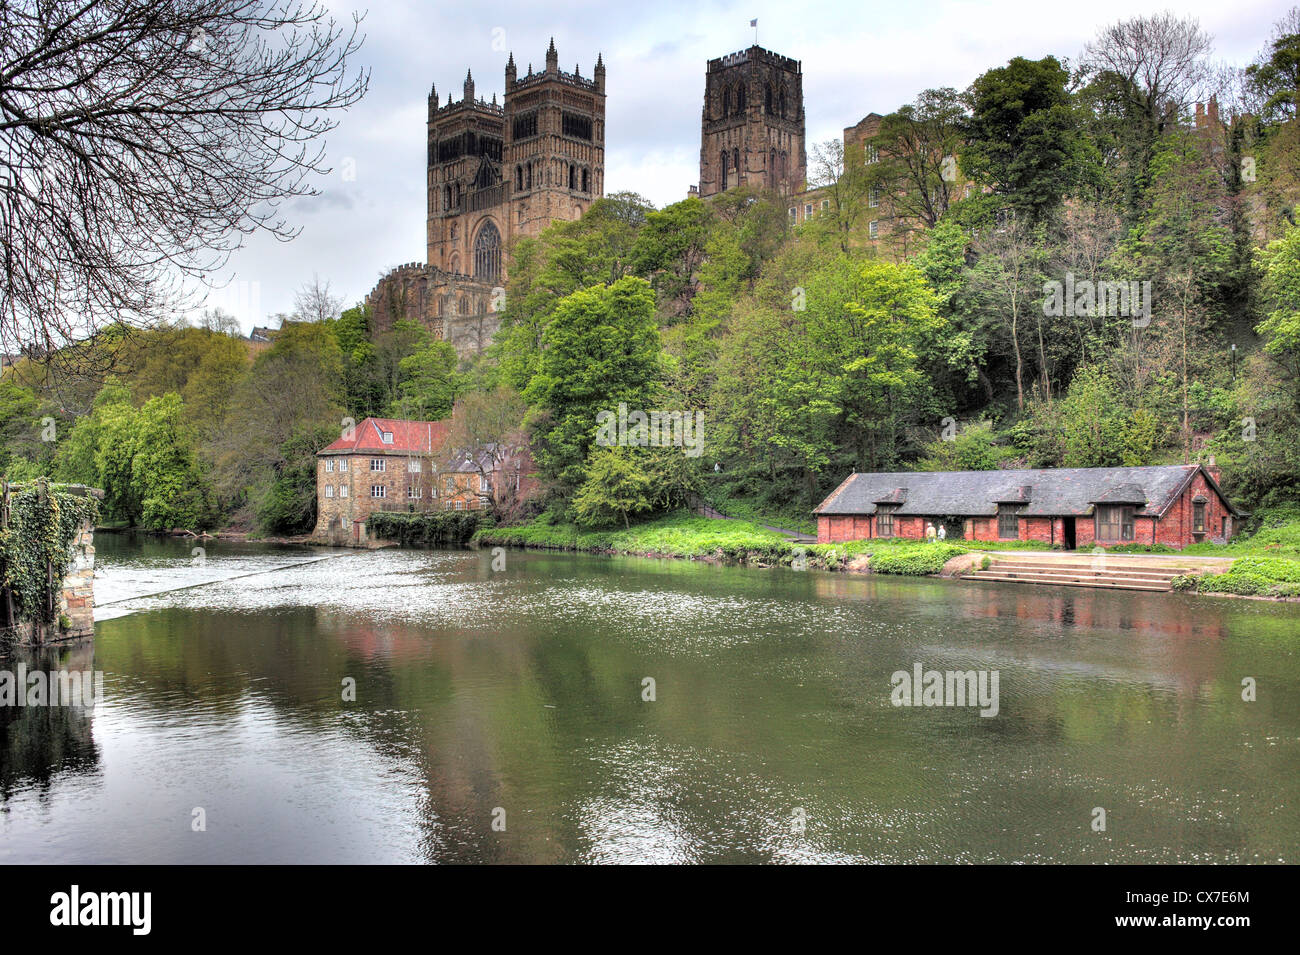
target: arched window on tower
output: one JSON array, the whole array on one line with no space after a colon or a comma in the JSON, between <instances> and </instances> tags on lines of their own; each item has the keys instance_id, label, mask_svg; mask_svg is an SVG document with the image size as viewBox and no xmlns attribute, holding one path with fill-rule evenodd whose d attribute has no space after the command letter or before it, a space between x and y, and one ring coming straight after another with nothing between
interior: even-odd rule
<instances>
[{"instance_id":1,"label":"arched window on tower","mask_svg":"<svg viewBox=\"0 0 1300 955\"><path fill-rule=\"evenodd\" d=\"M765 91L764 109L765 113L770 115L773 111L773 92L771 84L767 84Z\"/></svg>"},{"instance_id":2,"label":"arched window on tower","mask_svg":"<svg viewBox=\"0 0 1300 955\"><path fill-rule=\"evenodd\" d=\"M746 86L742 83L737 87L736 98L736 113L739 115L744 113L746 105Z\"/></svg>"},{"instance_id":3,"label":"arched window on tower","mask_svg":"<svg viewBox=\"0 0 1300 955\"><path fill-rule=\"evenodd\" d=\"M731 90L729 86L723 89L722 106L722 118L725 119L730 115L731 109Z\"/></svg>"},{"instance_id":4,"label":"arched window on tower","mask_svg":"<svg viewBox=\"0 0 1300 955\"><path fill-rule=\"evenodd\" d=\"M786 95L784 89L781 89L779 96L779 108L781 117L785 117L787 113Z\"/></svg>"},{"instance_id":5,"label":"arched window on tower","mask_svg":"<svg viewBox=\"0 0 1300 955\"><path fill-rule=\"evenodd\" d=\"M736 185L739 186L743 185L741 173L740 157L738 148L734 148L732 155L732 165L736 173L735 177Z\"/></svg>"},{"instance_id":6,"label":"arched window on tower","mask_svg":"<svg viewBox=\"0 0 1300 955\"><path fill-rule=\"evenodd\" d=\"M777 154L774 148L770 152L768 165L769 183L769 187L774 189L778 187L778 179Z\"/></svg>"},{"instance_id":7,"label":"arched window on tower","mask_svg":"<svg viewBox=\"0 0 1300 955\"><path fill-rule=\"evenodd\" d=\"M529 190L533 189L533 165L530 161L526 168L526 184L525 188Z\"/></svg>"},{"instance_id":8,"label":"arched window on tower","mask_svg":"<svg viewBox=\"0 0 1300 955\"><path fill-rule=\"evenodd\" d=\"M577 167L570 163L568 173L568 188L571 190L577 190Z\"/></svg>"},{"instance_id":9,"label":"arched window on tower","mask_svg":"<svg viewBox=\"0 0 1300 955\"><path fill-rule=\"evenodd\" d=\"M582 171L582 192L586 193L590 193L590 170L585 168Z\"/></svg>"},{"instance_id":10,"label":"arched window on tower","mask_svg":"<svg viewBox=\"0 0 1300 955\"><path fill-rule=\"evenodd\" d=\"M728 156L726 150L723 150L720 155L721 179L721 190L725 191L728 187Z\"/></svg>"},{"instance_id":11,"label":"arched window on tower","mask_svg":"<svg viewBox=\"0 0 1300 955\"><path fill-rule=\"evenodd\" d=\"M523 190L523 167L517 165L515 172L515 185L517 190Z\"/></svg>"},{"instance_id":12,"label":"arched window on tower","mask_svg":"<svg viewBox=\"0 0 1300 955\"><path fill-rule=\"evenodd\" d=\"M443 210L448 212L451 208L451 202L452 196L450 183L444 186L444 195Z\"/></svg>"},{"instance_id":13,"label":"arched window on tower","mask_svg":"<svg viewBox=\"0 0 1300 955\"><path fill-rule=\"evenodd\" d=\"M488 220L483 225L474 244L474 276L477 280L495 283L500 278L501 258L501 239L498 229L492 221Z\"/></svg>"}]
</instances>

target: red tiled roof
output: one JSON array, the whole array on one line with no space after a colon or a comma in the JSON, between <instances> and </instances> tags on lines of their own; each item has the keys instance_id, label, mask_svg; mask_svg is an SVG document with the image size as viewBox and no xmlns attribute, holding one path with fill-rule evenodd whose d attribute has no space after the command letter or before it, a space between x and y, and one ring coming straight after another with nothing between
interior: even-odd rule
<instances>
[{"instance_id":1,"label":"red tiled roof","mask_svg":"<svg viewBox=\"0 0 1300 955\"><path fill-rule=\"evenodd\" d=\"M431 454L437 450L446 438L448 426L446 421L419 421L368 417L356 424L352 437L343 436L317 453L359 453L382 452L405 454ZM385 443L382 438L383 432L390 432L393 437L391 443Z\"/></svg>"}]
</instances>

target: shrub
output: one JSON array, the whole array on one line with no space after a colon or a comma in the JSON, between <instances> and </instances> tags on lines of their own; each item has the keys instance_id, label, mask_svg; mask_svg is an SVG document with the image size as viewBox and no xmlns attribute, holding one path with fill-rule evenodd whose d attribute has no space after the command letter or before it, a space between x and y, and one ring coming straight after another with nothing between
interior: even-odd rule
<instances>
[{"instance_id":1,"label":"shrub","mask_svg":"<svg viewBox=\"0 0 1300 955\"><path fill-rule=\"evenodd\" d=\"M944 543L932 543L928 542L910 547L901 547L872 554L868 566L873 572L916 576L932 575L940 573L945 563L953 557L965 552L964 548Z\"/></svg>"}]
</instances>

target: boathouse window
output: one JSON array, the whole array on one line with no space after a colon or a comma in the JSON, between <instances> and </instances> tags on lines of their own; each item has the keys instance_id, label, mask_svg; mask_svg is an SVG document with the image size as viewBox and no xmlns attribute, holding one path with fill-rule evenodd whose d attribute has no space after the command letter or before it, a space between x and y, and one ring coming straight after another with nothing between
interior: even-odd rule
<instances>
[{"instance_id":1,"label":"boathouse window","mask_svg":"<svg viewBox=\"0 0 1300 955\"><path fill-rule=\"evenodd\" d=\"M1130 506L1112 505L1097 505L1095 519L1095 536L1098 541L1132 541L1134 536L1134 508Z\"/></svg>"},{"instance_id":2,"label":"boathouse window","mask_svg":"<svg viewBox=\"0 0 1300 955\"><path fill-rule=\"evenodd\" d=\"M1001 504L998 511L998 535L1000 539L1019 539L1019 515L1014 507Z\"/></svg>"},{"instance_id":3,"label":"boathouse window","mask_svg":"<svg viewBox=\"0 0 1300 955\"><path fill-rule=\"evenodd\" d=\"M417 459L411 459L408 463L408 473L420 473L422 469L421 461Z\"/></svg>"},{"instance_id":4,"label":"boathouse window","mask_svg":"<svg viewBox=\"0 0 1300 955\"><path fill-rule=\"evenodd\" d=\"M349 489L347 485L339 485L339 497L344 498L348 497Z\"/></svg>"},{"instance_id":5,"label":"boathouse window","mask_svg":"<svg viewBox=\"0 0 1300 955\"><path fill-rule=\"evenodd\" d=\"M371 485L371 496L374 498L386 498L386 485Z\"/></svg>"},{"instance_id":6,"label":"boathouse window","mask_svg":"<svg viewBox=\"0 0 1300 955\"><path fill-rule=\"evenodd\" d=\"M325 461L325 471L329 473L333 473L335 469L333 460L331 459Z\"/></svg>"},{"instance_id":7,"label":"boathouse window","mask_svg":"<svg viewBox=\"0 0 1300 955\"><path fill-rule=\"evenodd\" d=\"M408 487L408 498L422 498L422 488L418 486L412 485Z\"/></svg>"},{"instance_id":8,"label":"boathouse window","mask_svg":"<svg viewBox=\"0 0 1300 955\"><path fill-rule=\"evenodd\" d=\"M882 538L894 536L894 531L893 512L896 505L879 505L877 512L877 532L876 536Z\"/></svg>"},{"instance_id":9,"label":"boathouse window","mask_svg":"<svg viewBox=\"0 0 1300 955\"><path fill-rule=\"evenodd\" d=\"M1206 502L1202 500L1197 500L1193 502L1193 533L1205 533L1206 525Z\"/></svg>"},{"instance_id":10,"label":"boathouse window","mask_svg":"<svg viewBox=\"0 0 1300 955\"><path fill-rule=\"evenodd\" d=\"M338 460L338 472L348 472L348 462L346 458Z\"/></svg>"},{"instance_id":11,"label":"boathouse window","mask_svg":"<svg viewBox=\"0 0 1300 955\"><path fill-rule=\"evenodd\" d=\"M325 485L325 498L333 498L335 489L333 485Z\"/></svg>"},{"instance_id":12,"label":"boathouse window","mask_svg":"<svg viewBox=\"0 0 1300 955\"><path fill-rule=\"evenodd\" d=\"M381 458L370 459L370 470L373 472L384 472L386 469L386 460Z\"/></svg>"}]
</instances>

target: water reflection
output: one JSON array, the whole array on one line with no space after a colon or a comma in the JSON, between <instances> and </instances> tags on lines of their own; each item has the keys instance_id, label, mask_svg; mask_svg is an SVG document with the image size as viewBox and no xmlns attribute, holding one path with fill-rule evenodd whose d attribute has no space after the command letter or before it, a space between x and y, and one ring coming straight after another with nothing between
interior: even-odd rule
<instances>
[{"instance_id":1,"label":"water reflection","mask_svg":"<svg viewBox=\"0 0 1300 955\"><path fill-rule=\"evenodd\" d=\"M492 573L486 553L447 552L312 554L214 542L207 550L209 583L181 591L157 585L193 577L188 544L109 542L99 550L102 578L121 593L120 616L99 623L93 659L107 674L107 699L94 717L64 727L4 718L0 852L5 861L529 861L1294 861L1300 836L1300 712L1292 694L1269 690L1253 705L1239 699L1243 675L1270 689L1296 685L1294 607L1136 593L1053 590L719 567L694 563L511 554L507 573ZM1002 697L996 720L965 709L896 709L889 704L889 674L919 661L935 669L999 669ZM1088 813L1102 804L1112 818L1109 833L1091 833ZM205 809L208 831L191 831L194 808ZM656 680L656 700L642 700L643 678Z\"/></svg>"}]
</instances>

